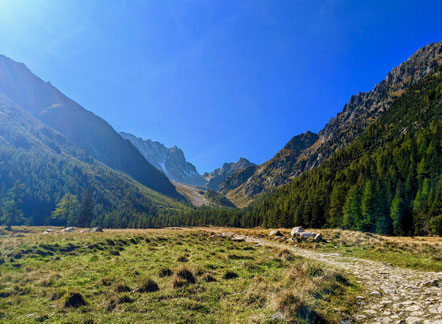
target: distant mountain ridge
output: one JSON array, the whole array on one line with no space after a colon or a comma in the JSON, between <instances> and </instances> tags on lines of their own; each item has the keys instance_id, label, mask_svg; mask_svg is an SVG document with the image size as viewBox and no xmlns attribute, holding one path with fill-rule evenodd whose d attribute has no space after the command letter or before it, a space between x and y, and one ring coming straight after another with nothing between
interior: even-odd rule
<instances>
[{"instance_id":1,"label":"distant mountain ridge","mask_svg":"<svg viewBox=\"0 0 442 324\"><path fill-rule=\"evenodd\" d=\"M145 140L127 132L120 132L120 135L131 142L148 161L171 180L184 184L198 186L206 186L206 181L197 171L194 165L187 161L182 150L175 146L168 148L164 145L158 142L149 139Z\"/></svg>"},{"instance_id":2,"label":"distant mountain ridge","mask_svg":"<svg viewBox=\"0 0 442 324\"><path fill-rule=\"evenodd\" d=\"M170 181L164 175L149 164L146 160L130 142L123 139L106 121L83 108L74 101L67 97L49 83L42 80L33 74L24 64L16 62L0 54L0 93L25 110L29 113L57 131L84 150L93 157L112 168L125 172L145 186L173 198L182 198Z\"/></svg>"},{"instance_id":3,"label":"distant mountain ridge","mask_svg":"<svg viewBox=\"0 0 442 324\"><path fill-rule=\"evenodd\" d=\"M222 167L217 169L210 173L206 172L203 175L204 179L206 179L207 183L207 188L214 191L218 191L219 185L231 175L235 172L255 165L255 164L246 159L241 157L237 162L224 163Z\"/></svg>"},{"instance_id":4,"label":"distant mountain ridge","mask_svg":"<svg viewBox=\"0 0 442 324\"><path fill-rule=\"evenodd\" d=\"M426 76L438 66L442 64L442 42L430 44L416 51L410 58L388 73L386 79L382 81L371 91L352 96L341 112L335 117L331 119L317 135L309 132L297 136L288 143L285 148L276 154L274 158L252 170L244 171L235 173L222 184L220 184L220 190L234 203L238 206L246 206L261 192L267 191L289 182L304 172L320 165L325 161L335 152L351 143L370 125L390 107L394 100L402 95L406 90ZM306 145L302 145L297 149L292 149L291 144L303 143L304 139Z\"/></svg>"}]
</instances>

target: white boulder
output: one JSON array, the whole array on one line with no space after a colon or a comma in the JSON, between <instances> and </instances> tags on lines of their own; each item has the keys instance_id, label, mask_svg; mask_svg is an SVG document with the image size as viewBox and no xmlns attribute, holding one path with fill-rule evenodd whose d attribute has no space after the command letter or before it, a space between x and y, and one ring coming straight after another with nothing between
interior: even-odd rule
<instances>
[{"instance_id":1,"label":"white boulder","mask_svg":"<svg viewBox=\"0 0 442 324\"><path fill-rule=\"evenodd\" d=\"M291 231L292 238L293 237L297 236L295 235L302 232L304 232L304 228L301 226L297 226L299 227L293 227Z\"/></svg>"}]
</instances>

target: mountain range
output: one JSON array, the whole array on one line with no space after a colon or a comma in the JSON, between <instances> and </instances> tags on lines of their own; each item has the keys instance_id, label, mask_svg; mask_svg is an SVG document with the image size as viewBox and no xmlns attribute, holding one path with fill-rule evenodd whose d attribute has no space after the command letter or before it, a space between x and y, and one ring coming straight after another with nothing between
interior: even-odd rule
<instances>
[{"instance_id":1,"label":"mountain range","mask_svg":"<svg viewBox=\"0 0 442 324\"><path fill-rule=\"evenodd\" d=\"M196 186L206 186L206 181L197 171L194 165L187 161L182 150L175 146L168 148L164 145L158 142L150 140L151 139L144 140L129 133L124 132L120 132L120 135L131 142L148 161L157 169L167 176L172 181L184 184Z\"/></svg>"},{"instance_id":2,"label":"mountain range","mask_svg":"<svg viewBox=\"0 0 442 324\"><path fill-rule=\"evenodd\" d=\"M105 121L62 94L58 89L34 75L26 66L0 55L0 218L23 211L23 219L16 222L38 225L51 223L50 213L67 193L80 197L84 192L91 191L95 205L93 223L109 227L154 227L171 225L290 226L297 224L314 227L333 226L390 234L416 234L437 233L441 225L442 165L440 152L442 82L441 78L442 42L430 44L416 51L408 60L392 70L373 90L352 96L341 112L329 121L318 134L309 131L295 136L270 160L258 166L244 158L200 175L177 146L169 148L158 142L145 140L128 133L118 133ZM250 207L240 210L235 207Z\"/></svg>"},{"instance_id":3,"label":"mountain range","mask_svg":"<svg viewBox=\"0 0 442 324\"><path fill-rule=\"evenodd\" d=\"M185 198L177 192L174 185L160 172L148 162L130 142L124 139L104 120L88 111L64 95L49 83L43 81L32 73L27 67L4 56L0 57L0 216L13 213L12 205L20 205L25 223L40 225L47 223L52 210L65 194L74 194L80 197L84 191L90 190L94 198L96 221L112 227L121 224L152 223L152 219L164 212L188 208L181 203Z\"/></svg>"},{"instance_id":4,"label":"mountain range","mask_svg":"<svg viewBox=\"0 0 442 324\"><path fill-rule=\"evenodd\" d=\"M442 42L430 44L418 50L406 61L388 73L386 79L382 81L370 92L360 93L351 97L349 101L338 115L330 120L317 135L310 132L296 136L279 152L269 161L253 169L245 170L233 174L220 185L220 192L224 194L236 205L240 207L245 207L261 193L273 190L278 187L291 181L304 172L320 165L336 152L352 143L360 134L380 116L389 109L392 103L408 89L419 81L441 64L442 56Z\"/></svg>"},{"instance_id":5,"label":"mountain range","mask_svg":"<svg viewBox=\"0 0 442 324\"><path fill-rule=\"evenodd\" d=\"M151 165L147 161L131 143L123 139L106 121L83 108L74 101L67 97L49 83L42 80L36 76L23 64L18 63L0 54L0 92L6 97L33 116L59 132L73 143L83 149L94 158L110 167L125 172L144 185L154 190L174 198L181 196L176 192L175 188L165 176Z\"/></svg>"}]
</instances>

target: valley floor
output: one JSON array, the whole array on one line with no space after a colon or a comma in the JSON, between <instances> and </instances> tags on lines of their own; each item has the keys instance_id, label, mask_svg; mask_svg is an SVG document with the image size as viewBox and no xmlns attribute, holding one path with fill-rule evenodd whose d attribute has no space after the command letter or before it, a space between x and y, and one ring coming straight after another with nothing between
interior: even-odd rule
<instances>
[{"instance_id":1,"label":"valley floor","mask_svg":"<svg viewBox=\"0 0 442 324\"><path fill-rule=\"evenodd\" d=\"M360 306L358 312L354 315L354 319L363 322L390 323L397 323L405 320L406 323L442 323L442 272L423 271L396 267L389 263L387 258L384 263L348 256L343 253L323 253L291 246L290 250L296 255L311 259L342 269L355 278L366 289L367 297L359 296L357 302ZM266 246L287 247L286 243L276 242L254 236L243 236L248 241ZM428 239L433 243L437 240Z\"/></svg>"},{"instance_id":2,"label":"valley floor","mask_svg":"<svg viewBox=\"0 0 442 324\"><path fill-rule=\"evenodd\" d=\"M440 269L442 240L438 238L390 238L353 232L333 230L322 230L325 241L321 243L305 242L290 242L287 238L269 239L267 230L258 229L204 228L174 228L155 230L107 230L103 233L91 233L77 229L71 233L61 233L59 228L53 228L54 232L43 234L45 228L31 227L17 228L12 232L0 231L0 322L16 323L37 322L180 322L278 322L282 321L338 323L342 321L351 322L442 322L442 273Z\"/></svg>"}]
</instances>

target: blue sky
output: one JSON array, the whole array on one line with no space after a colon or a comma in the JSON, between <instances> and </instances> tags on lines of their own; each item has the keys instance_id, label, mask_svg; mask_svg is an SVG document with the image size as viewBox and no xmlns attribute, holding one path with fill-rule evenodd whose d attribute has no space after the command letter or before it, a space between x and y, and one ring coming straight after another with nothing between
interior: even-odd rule
<instances>
[{"instance_id":1,"label":"blue sky","mask_svg":"<svg viewBox=\"0 0 442 324\"><path fill-rule=\"evenodd\" d=\"M0 53L25 64L36 74L88 109L107 120L118 131L127 131L139 136L159 141L168 146L176 145L183 149L188 160L195 164L199 172L210 171L226 162L235 161L241 156L260 164L269 159L295 135L309 130L317 132L339 112L352 94L371 90L392 68L408 58L417 49L429 43L442 41L442 1L416 1L272 0L266 1L194 0L102 0L1 0L0 5Z\"/></svg>"}]
</instances>

